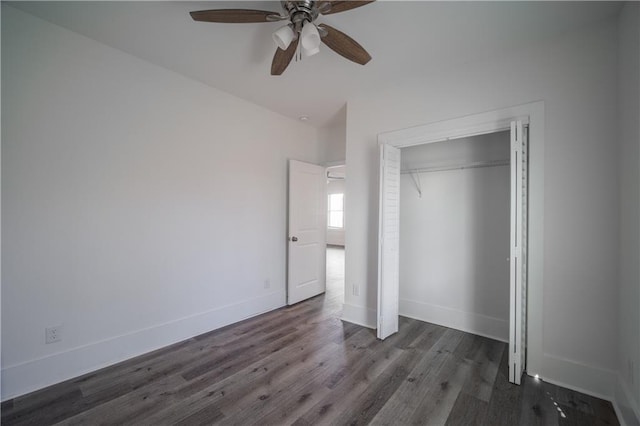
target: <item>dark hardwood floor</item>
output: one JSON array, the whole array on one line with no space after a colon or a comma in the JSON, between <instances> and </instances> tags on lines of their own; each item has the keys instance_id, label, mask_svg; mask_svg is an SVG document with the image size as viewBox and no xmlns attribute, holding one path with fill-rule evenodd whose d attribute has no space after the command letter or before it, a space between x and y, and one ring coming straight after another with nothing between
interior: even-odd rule
<instances>
[{"instance_id":1,"label":"dark hardwood floor","mask_svg":"<svg viewBox=\"0 0 640 426\"><path fill-rule=\"evenodd\" d=\"M328 290L325 295L253 318L10 401L2 404L2 425L89 425L104 424L125 425L198 425L202 424L265 425L365 424L388 425L421 424L438 425L618 425L611 403L527 377L522 387L508 384L506 344L455 330L402 317L399 332L384 341L378 341L373 330L339 321L342 293L343 250L331 248L329 254Z\"/></svg>"}]
</instances>

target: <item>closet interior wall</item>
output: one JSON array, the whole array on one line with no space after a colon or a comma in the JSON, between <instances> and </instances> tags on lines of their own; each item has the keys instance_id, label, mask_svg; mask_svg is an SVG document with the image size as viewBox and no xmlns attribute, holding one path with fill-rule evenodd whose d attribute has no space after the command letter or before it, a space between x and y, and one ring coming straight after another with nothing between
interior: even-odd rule
<instances>
[{"instance_id":1,"label":"closet interior wall","mask_svg":"<svg viewBox=\"0 0 640 426\"><path fill-rule=\"evenodd\" d=\"M400 290L399 311L401 315L454 328L508 342L509 316L509 288L510 172L509 168L510 140L509 131L402 148L400 213Z\"/></svg>"}]
</instances>

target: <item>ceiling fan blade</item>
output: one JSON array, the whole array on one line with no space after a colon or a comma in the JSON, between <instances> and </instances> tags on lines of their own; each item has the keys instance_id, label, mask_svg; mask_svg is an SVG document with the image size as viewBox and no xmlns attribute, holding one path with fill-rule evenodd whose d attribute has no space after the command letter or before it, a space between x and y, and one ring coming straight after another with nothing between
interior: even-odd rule
<instances>
[{"instance_id":1,"label":"ceiling fan blade","mask_svg":"<svg viewBox=\"0 0 640 426\"><path fill-rule=\"evenodd\" d=\"M273 58L271 69L271 75L281 75L289 65L295 53L298 45L299 39L299 38L293 40L287 49L283 50L278 47Z\"/></svg>"},{"instance_id":2,"label":"ceiling fan blade","mask_svg":"<svg viewBox=\"0 0 640 426\"><path fill-rule=\"evenodd\" d=\"M366 5L375 1L376 0L350 0L346 1L342 0L334 0L332 1L328 0L325 2L330 3L331 7L327 12L322 12L323 15L333 14L342 12L346 11Z\"/></svg>"},{"instance_id":3,"label":"ceiling fan blade","mask_svg":"<svg viewBox=\"0 0 640 426\"><path fill-rule=\"evenodd\" d=\"M196 21L222 23L252 23L269 22L267 17L274 16L279 16L277 12L257 10L241 9L219 9L215 10L206 10L190 12L192 19Z\"/></svg>"},{"instance_id":4,"label":"ceiling fan blade","mask_svg":"<svg viewBox=\"0 0 640 426\"><path fill-rule=\"evenodd\" d=\"M350 37L338 30L325 24L321 24L318 26L327 31L327 35L320 40L334 51L347 59L359 64L364 65L370 61L371 57L367 51L358 43Z\"/></svg>"}]
</instances>

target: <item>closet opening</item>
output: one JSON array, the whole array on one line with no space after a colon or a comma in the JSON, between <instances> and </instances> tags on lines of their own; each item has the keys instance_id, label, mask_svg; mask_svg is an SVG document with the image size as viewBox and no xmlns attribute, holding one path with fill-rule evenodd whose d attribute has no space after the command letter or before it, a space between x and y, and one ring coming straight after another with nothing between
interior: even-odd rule
<instances>
[{"instance_id":1,"label":"closet opening","mask_svg":"<svg viewBox=\"0 0 640 426\"><path fill-rule=\"evenodd\" d=\"M381 143L381 162L378 309L378 337L383 339L397 331L399 315L437 324L509 343L510 382L519 384L525 366L527 285L527 149L528 121L520 118L486 130L425 141Z\"/></svg>"},{"instance_id":2,"label":"closet opening","mask_svg":"<svg viewBox=\"0 0 640 426\"><path fill-rule=\"evenodd\" d=\"M509 338L510 171L509 167L510 143L509 131L494 133L402 148L400 179L399 313L404 316L507 342Z\"/></svg>"}]
</instances>

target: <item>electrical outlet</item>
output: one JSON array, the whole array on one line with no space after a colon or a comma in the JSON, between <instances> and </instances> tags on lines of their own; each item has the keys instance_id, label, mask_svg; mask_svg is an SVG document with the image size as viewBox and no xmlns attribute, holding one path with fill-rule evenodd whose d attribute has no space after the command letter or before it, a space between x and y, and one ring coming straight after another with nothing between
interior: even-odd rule
<instances>
[{"instance_id":1,"label":"electrical outlet","mask_svg":"<svg viewBox=\"0 0 640 426\"><path fill-rule=\"evenodd\" d=\"M359 288L358 284L353 284L352 288L352 292L353 296L359 296Z\"/></svg>"},{"instance_id":2,"label":"electrical outlet","mask_svg":"<svg viewBox=\"0 0 640 426\"><path fill-rule=\"evenodd\" d=\"M62 340L62 333L61 335L62 327L60 326L55 326L51 327L45 328L45 343L48 344L57 342Z\"/></svg>"},{"instance_id":3,"label":"electrical outlet","mask_svg":"<svg viewBox=\"0 0 640 426\"><path fill-rule=\"evenodd\" d=\"M270 280L268 279L267 278L264 282L264 289L269 289L270 287Z\"/></svg>"}]
</instances>

